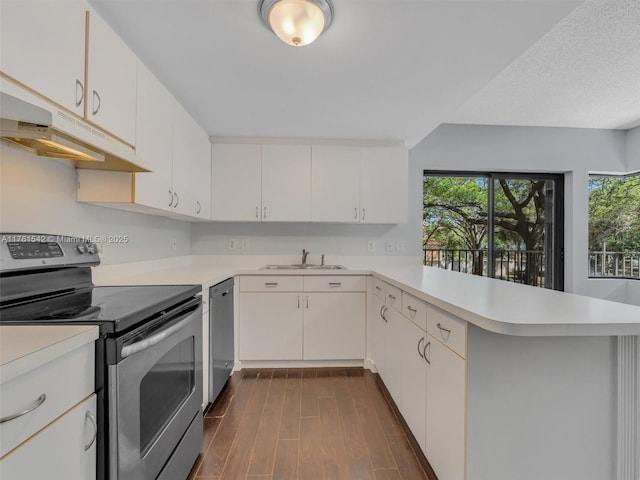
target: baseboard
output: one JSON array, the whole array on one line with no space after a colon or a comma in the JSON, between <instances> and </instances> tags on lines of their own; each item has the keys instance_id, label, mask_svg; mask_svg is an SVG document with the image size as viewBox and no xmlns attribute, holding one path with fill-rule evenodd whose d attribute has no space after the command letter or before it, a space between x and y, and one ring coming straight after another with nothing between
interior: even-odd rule
<instances>
[{"instance_id":1,"label":"baseboard","mask_svg":"<svg viewBox=\"0 0 640 480\"><path fill-rule=\"evenodd\" d=\"M247 368L311 368L334 367L357 367L364 368L364 360L295 360L273 361L265 361L246 360L235 362L234 367L234 371L238 371Z\"/></svg>"}]
</instances>

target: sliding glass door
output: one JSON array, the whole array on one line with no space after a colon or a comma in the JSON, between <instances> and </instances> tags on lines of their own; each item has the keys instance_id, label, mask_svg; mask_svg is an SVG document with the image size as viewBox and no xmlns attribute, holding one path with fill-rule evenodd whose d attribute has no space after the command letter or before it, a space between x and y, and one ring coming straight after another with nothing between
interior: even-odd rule
<instances>
[{"instance_id":1,"label":"sliding glass door","mask_svg":"<svg viewBox=\"0 0 640 480\"><path fill-rule=\"evenodd\" d=\"M425 265L455 270L467 273L493 277L509 281L559 290L563 289L562 246L563 175L539 174L426 172L424 174L423 204L423 244Z\"/></svg>"}]
</instances>

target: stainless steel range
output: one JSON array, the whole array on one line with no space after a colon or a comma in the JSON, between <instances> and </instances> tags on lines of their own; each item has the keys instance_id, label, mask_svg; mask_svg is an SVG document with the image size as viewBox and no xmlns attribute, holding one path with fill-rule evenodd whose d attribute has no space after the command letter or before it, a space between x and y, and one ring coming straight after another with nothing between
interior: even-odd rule
<instances>
[{"instance_id":1,"label":"stainless steel range","mask_svg":"<svg viewBox=\"0 0 640 480\"><path fill-rule=\"evenodd\" d=\"M171 286L93 286L90 267L100 264L95 245L82 239L66 236L6 233L0 235L0 324L91 324L99 326L100 335L96 345L96 391L98 398L98 445L97 478L102 480L185 480L202 446L203 421L201 408L202 390L202 323L201 287L193 285Z\"/></svg>"}]
</instances>

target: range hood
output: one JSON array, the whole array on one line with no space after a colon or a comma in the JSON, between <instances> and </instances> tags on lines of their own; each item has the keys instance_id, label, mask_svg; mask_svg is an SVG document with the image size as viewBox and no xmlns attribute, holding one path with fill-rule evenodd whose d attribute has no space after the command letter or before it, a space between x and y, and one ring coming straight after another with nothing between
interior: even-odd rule
<instances>
[{"instance_id":1,"label":"range hood","mask_svg":"<svg viewBox=\"0 0 640 480\"><path fill-rule=\"evenodd\" d=\"M135 172L147 172L151 170L133 154L133 150L110 138L102 132L64 112L57 110L55 116L51 111L0 91L0 138L5 143L26 149L39 156L71 160L77 168Z\"/></svg>"}]
</instances>

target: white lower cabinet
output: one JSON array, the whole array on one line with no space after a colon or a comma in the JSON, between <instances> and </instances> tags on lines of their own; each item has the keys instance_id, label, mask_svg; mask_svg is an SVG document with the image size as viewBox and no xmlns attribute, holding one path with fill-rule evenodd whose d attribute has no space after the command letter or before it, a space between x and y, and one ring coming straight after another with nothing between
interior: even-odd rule
<instances>
[{"instance_id":1,"label":"white lower cabinet","mask_svg":"<svg viewBox=\"0 0 640 480\"><path fill-rule=\"evenodd\" d=\"M426 447L424 451L429 462L440 480L456 480L466 478L465 465L466 397L465 393L466 377L466 369L465 360L430 335L427 336L429 345L426 350L426 357L430 363L427 370L426 419Z\"/></svg>"},{"instance_id":2,"label":"white lower cabinet","mask_svg":"<svg viewBox=\"0 0 640 480\"><path fill-rule=\"evenodd\" d=\"M267 360L273 361L292 360L361 360L365 358L366 282L363 276L327 276L308 276L303 280L303 276L240 276L239 315L239 359L256 361Z\"/></svg>"},{"instance_id":3,"label":"white lower cabinet","mask_svg":"<svg viewBox=\"0 0 640 480\"><path fill-rule=\"evenodd\" d=\"M244 360L302 360L303 335L302 306L302 295L298 293L272 292L242 292L240 296L239 315L239 359Z\"/></svg>"},{"instance_id":4,"label":"white lower cabinet","mask_svg":"<svg viewBox=\"0 0 640 480\"><path fill-rule=\"evenodd\" d=\"M47 479L82 480L96 479L96 437L97 433L96 418L96 395L93 394L57 419L6 456L0 462L0 478L8 480Z\"/></svg>"},{"instance_id":5,"label":"white lower cabinet","mask_svg":"<svg viewBox=\"0 0 640 480\"><path fill-rule=\"evenodd\" d=\"M325 360L362 359L365 355L365 311L366 293L346 292L344 293L311 293L305 294L304 303L305 308L303 321L304 329L303 356L304 360Z\"/></svg>"}]
</instances>

